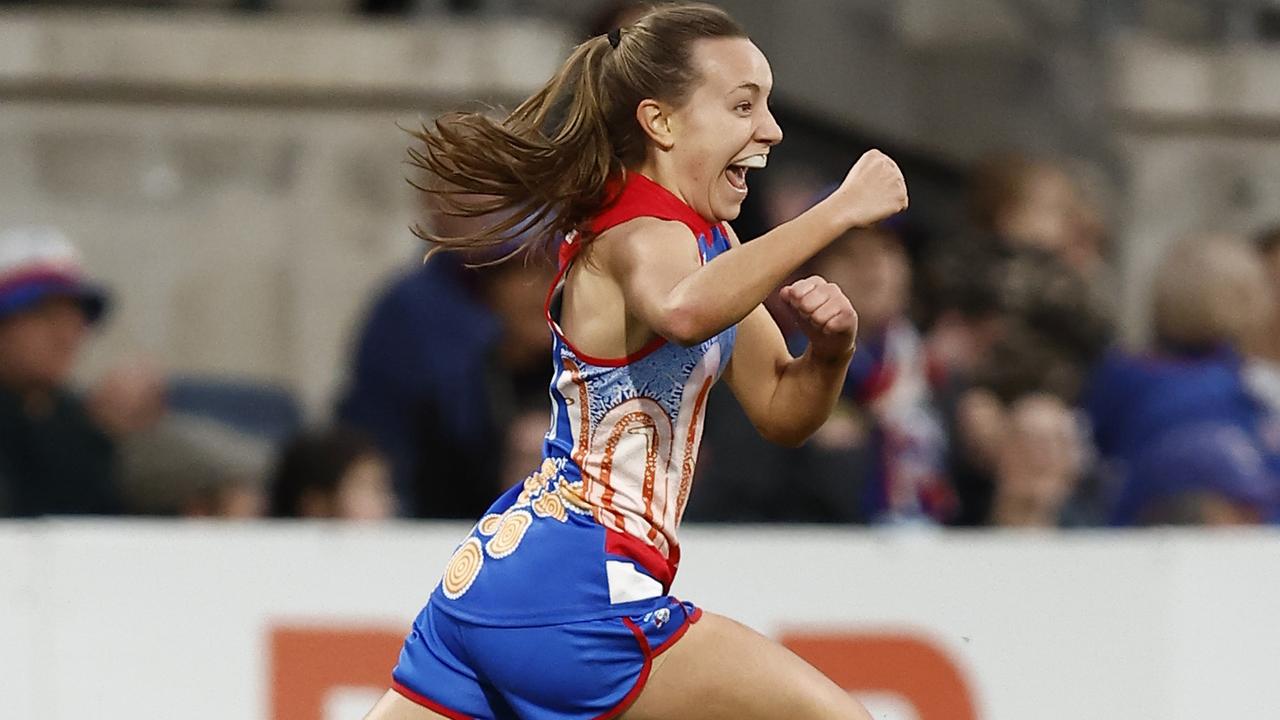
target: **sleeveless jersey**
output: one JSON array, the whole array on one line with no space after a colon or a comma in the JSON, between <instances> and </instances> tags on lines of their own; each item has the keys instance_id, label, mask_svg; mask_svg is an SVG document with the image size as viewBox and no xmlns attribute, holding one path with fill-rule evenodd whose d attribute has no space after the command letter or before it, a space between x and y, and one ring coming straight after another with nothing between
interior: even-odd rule
<instances>
[{"instance_id":1,"label":"sleeveless jersey","mask_svg":"<svg viewBox=\"0 0 1280 720\"><path fill-rule=\"evenodd\" d=\"M629 220L645 216L680 222L689 228L703 264L730 248L723 226L709 223L662 186L637 173L630 173L616 200L578 233L571 233L561 244L559 272L548 295L545 312L553 334L552 420L544 441L541 468L499 498L456 551L430 601L442 611L474 623L497 625L551 624L626 615L650 605L668 592L681 556L676 533L691 489L708 392L725 368L732 352L736 326L694 346L684 347L657 337L631 356L599 359L578 351L559 327L559 307L565 279L585 240Z\"/></svg>"}]
</instances>

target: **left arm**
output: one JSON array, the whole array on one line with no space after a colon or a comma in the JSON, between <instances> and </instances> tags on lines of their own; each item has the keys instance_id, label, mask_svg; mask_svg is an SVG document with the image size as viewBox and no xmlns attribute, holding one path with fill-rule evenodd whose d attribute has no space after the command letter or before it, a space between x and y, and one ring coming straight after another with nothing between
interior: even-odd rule
<instances>
[{"instance_id":1,"label":"left arm","mask_svg":"<svg viewBox=\"0 0 1280 720\"><path fill-rule=\"evenodd\" d=\"M833 284L815 275L783 288L781 296L800 316L802 328L811 342L801 358L792 358L779 328L763 306L757 306L739 325L735 349L724 377L747 415L764 438L782 445L799 446L827 420L838 399L854 350L857 327L857 315L847 297Z\"/></svg>"}]
</instances>

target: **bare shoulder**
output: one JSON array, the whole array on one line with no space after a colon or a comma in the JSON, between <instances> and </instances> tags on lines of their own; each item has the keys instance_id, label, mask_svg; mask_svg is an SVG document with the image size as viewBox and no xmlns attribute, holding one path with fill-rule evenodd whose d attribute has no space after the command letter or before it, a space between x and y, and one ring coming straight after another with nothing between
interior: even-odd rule
<instances>
[{"instance_id":1,"label":"bare shoulder","mask_svg":"<svg viewBox=\"0 0 1280 720\"><path fill-rule=\"evenodd\" d=\"M694 235L690 229L681 222L649 217L639 217L620 224L606 231L590 241L592 258L594 262L615 272L624 272L657 262L667 266L674 261L697 267L699 260Z\"/></svg>"}]
</instances>

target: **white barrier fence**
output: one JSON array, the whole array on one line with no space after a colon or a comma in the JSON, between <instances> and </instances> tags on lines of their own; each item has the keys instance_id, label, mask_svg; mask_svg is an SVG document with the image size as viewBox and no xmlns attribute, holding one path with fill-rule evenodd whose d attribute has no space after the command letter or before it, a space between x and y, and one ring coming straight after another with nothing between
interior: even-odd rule
<instances>
[{"instance_id":1,"label":"white barrier fence","mask_svg":"<svg viewBox=\"0 0 1280 720\"><path fill-rule=\"evenodd\" d=\"M693 527L684 531L684 560L675 594L780 638L867 701L878 720L1176 720L1280 718L1280 621L1280 534L1267 531L1232 533L1183 532L1052 534ZM454 524L403 524L383 526L50 521L0 524L0 719L358 720L385 684L400 639L466 527Z\"/></svg>"}]
</instances>

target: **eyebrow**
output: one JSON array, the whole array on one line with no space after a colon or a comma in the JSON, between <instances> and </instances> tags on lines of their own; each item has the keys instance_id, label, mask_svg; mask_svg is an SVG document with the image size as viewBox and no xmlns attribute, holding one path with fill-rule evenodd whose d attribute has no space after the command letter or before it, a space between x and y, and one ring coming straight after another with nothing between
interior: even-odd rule
<instances>
[{"instance_id":1,"label":"eyebrow","mask_svg":"<svg viewBox=\"0 0 1280 720\"><path fill-rule=\"evenodd\" d=\"M731 90L730 93L735 92L742 89L746 89L757 93L761 92L761 86L753 82L744 82Z\"/></svg>"}]
</instances>

